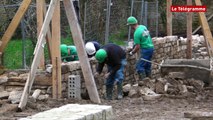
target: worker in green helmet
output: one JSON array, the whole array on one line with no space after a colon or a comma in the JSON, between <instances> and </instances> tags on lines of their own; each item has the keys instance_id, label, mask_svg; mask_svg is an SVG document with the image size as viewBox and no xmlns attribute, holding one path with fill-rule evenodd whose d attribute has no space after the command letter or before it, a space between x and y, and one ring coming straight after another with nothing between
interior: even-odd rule
<instances>
[{"instance_id":1,"label":"worker in green helmet","mask_svg":"<svg viewBox=\"0 0 213 120\"><path fill-rule=\"evenodd\" d=\"M138 51L140 51L140 58L146 59L147 60L151 62L154 51L154 45L152 41L152 39L146 26L142 25L139 25L137 19L135 17L131 16L127 19L127 25L129 25L134 31L134 37L133 35L134 43L134 47L132 51L128 54L132 55ZM147 62L141 59L139 59L136 65L136 70L139 75L140 80L142 80L146 77L151 77L151 63L149 62Z\"/></svg>"},{"instance_id":2,"label":"worker in green helmet","mask_svg":"<svg viewBox=\"0 0 213 120\"><path fill-rule=\"evenodd\" d=\"M60 47L61 52L61 56L62 62L67 62L80 60L79 59L77 55L77 51L76 47L72 45L68 46L65 44L61 44Z\"/></svg>"},{"instance_id":3,"label":"worker in green helmet","mask_svg":"<svg viewBox=\"0 0 213 120\"><path fill-rule=\"evenodd\" d=\"M108 68L108 72L109 73L105 74L106 82L106 99L111 100L112 100L113 88L114 84L117 84L117 99L122 99L123 97L122 85L124 78L124 68L126 64L126 54L124 50L119 46L115 44L110 43L104 46L96 52L95 57L96 58L98 62L98 66L96 71L95 76L101 73L105 64L106 64Z\"/></svg>"}]
</instances>

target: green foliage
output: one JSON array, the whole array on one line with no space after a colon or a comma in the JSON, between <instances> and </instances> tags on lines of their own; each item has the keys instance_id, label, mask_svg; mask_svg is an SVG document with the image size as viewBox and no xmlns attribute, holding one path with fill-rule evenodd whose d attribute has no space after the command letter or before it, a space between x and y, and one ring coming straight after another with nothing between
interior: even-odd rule
<instances>
[{"instance_id":1,"label":"green foliage","mask_svg":"<svg viewBox=\"0 0 213 120\"><path fill-rule=\"evenodd\" d=\"M18 69L22 68L22 40L11 40L8 44L4 52L3 61L3 65L6 67L4 68L11 69ZM26 60L27 64L30 64L32 60L31 61L32 57L32 54L34 49L33 48L32 42L30 40L26 40Z\"/></svg>"},{"instance_id":2,"label":"green foliage","mask_svg":"<svg viewBox=\"0 0 213 120\"><path fill-rule=\"evenodd\" d=\"M124 29L120 31L118 31L118 33L110 35L109 40L111 40L109 41L118 45L126 45L125 41L127 40L126 35L128 34L128 30L124 30Z\"/></svg>"},{"instance_id":3,"label":"green foliage","mask_svg":"<svg viewBox=\"0 0 213 120\"><path fill-rule=\"evenodd\" d=\"M11 40L8 44L5 50L3 58L3 65L8 69L21 69L22 67L22 58L23 60L22 53L22 40L18 39L19 40ZM34 47L31 40L26 40L25 46L26 50L26 63L28 66L32 66L31 65L33 58ZM66 37L68 38L62 38L61 43L62 44L73 45L73 41L72 38ZM47 44L44 49L44 51L46 63L49 63L49 54L47 46Z\"/></svg>"},{"instance_id":4,"label":"green foliage","mask_svg":"<svg viewBox=\"0 0 213 120\"><path fill-rule=\"evenodd\" d=\"M61 40L61 44L74 45L73 39L69 36L65 38L62 38Z\"/></svg>"}]
</instances>

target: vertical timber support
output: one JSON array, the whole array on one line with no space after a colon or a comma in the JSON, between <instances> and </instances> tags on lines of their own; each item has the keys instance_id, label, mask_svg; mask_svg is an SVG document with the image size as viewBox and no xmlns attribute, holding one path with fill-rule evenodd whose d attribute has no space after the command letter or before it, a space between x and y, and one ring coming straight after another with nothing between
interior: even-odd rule
<instances>
[{"instance_id":1,"label":"vertical timber support","mask_svg":"<svg viewBox=\"0 0 213 120\"><path fill-rule=\"evenodd\" d=\"M44 13L43 15L44 11L44 7L45 3L44 5L45 0L36 0L36 5L37 19L37 37L38 37L43 23L44 17ZM45 67L45 61L44 63L45 59L44 56L44 52L39 54L41 54L40 64L39 67L40 69L44 69Z\"/></svg>"},{"instance_id":2,"label":"vertical timber support","mask_svg":"<svg viewBox=\"0 0 213 120\"><path fill-rule=\"evenodd\" d=\"M99 96L92 72L88 58L86 52L84 48L85 48L84 43L82 38L82 34L78 21L73 4L72 5L71 0L63 0L66 13L68 19L69 25L71 29L72 36L78 52L78 55L82 70L85 81L86 87L88 91L91 102L92 101L96 103L100 103L101 102Z\"/></svg>"},{"instance_id":3,"label":"vertical timber support","mask_svg":"<svg viewBox=\"0 0 213 120\"><path fill-rule=\"evenodd\" d=\"M61 99L61 62L60 45L60 38L61 40L60 35L61 35L60 32L60 1L58 0L53 16L52 21L52 42L53 40L51 48L53 50L52 53L52 63L53 67L52 76L52 94L53 98L59 99L60 97Z\"/></svg>"},{"instance_id":4,"label":"vertical timber support","mask_svg":"<svg viewBox=\"0 0 213 120\"><path fill-rule=\"evenodd\" d=\"M167 19L167 36L172 36L172 13L170 9L172 4L172 0L167 0L167 13L166 11Z\"/></svg>"},{"instance_id":5,"label":"vertical timber support","mask_svg":"<svg viewBox=\"0 0 213 120\"><path fill-rule=\"evenodd\" d=\"M187 15L187 59L191 59L192 57L192 12L188 12ZM187 5L192 5L192 0L187 0Z\"/></svg>"}]
</instances>

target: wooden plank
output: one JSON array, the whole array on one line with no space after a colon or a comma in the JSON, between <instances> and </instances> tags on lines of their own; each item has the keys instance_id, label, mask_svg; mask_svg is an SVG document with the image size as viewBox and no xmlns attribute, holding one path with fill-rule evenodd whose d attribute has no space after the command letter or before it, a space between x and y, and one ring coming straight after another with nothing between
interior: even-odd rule
<instances>
[{"instance_id":1,"label":"wooden plank","mask_svg":"<svg viewBox=\"0 0 213 120\"><path fill-rule=\"evenodd\" d=\"M204 12L198 12L199 20L202 27L202 30L206 41L206 45L209 53L209 56L212 57L213 40L212 35L212 34L207 21L206 17ZM198 5L202 5L200 0L195 0L195 4Z\"/></svg>"},{"instance_id":2,"label":"wooden plank","mask_svg":"<svg viewBox=\"0 0 213 120\"><path fill-rule=\"evenodd\" d=\"M48 29L48 27L52 18L55 7L58 0L51 0L50 5L48 9L47 14L45 17L44 23L43 23L40 34L39 35L37 43L38 43L38 44L35 51L35 55L32 63L30 72L27 79L24 89L23 94L22 94L20 102L18 106L19 111L23 111L21 110L26 106L28 97L30 93L32 87L32 83L33 84L36 72L39 62L41 56L40 53L43 52L45 43L45 39L44 38L47 33Z\"/></svg>"},{"instance_id":3,"label":"wooden plank","mask_svg":"<svg viewBox=\"0 0 213 120\"><path fill-rule=\"evenodd\" d=\"M60 35L60 1L58 1L57 5L54 12L52 20L52 42L53 40L52 49L52 63L53 67L52 76L52 94L53 98L61 98L62 93L61 88L62 81L61 80L61 59L60 54L61 56L60 51L60 38L61 40Z\"/></svg>"},{"instance_id":4,"label":"wooden plank","mask_svg":"<svg viewBox=\"0 0 213 120\"><path fill-rule=\"evenodd\" d=\"M2 42L2 43L0 47L0 52L3 53L5 48L9 41L12 37L12 36L17 28L22 18L29 6L32 0L23 0L22 3L19 8L12 20L3 36L1 40Z\"/></svg>"},{"instance_id":5,"label":"wooden plank","mask_svg":"<svg viewBox=\"0 0 213 120\"><path fill-rule=\"evenodd\" d=\"M192 33L194 35L196 32L197 34L197 31L201 29L201 25L195 29ZM207 21L211 20L213 18L213 14L207 18Z\"/></svg>"},{"instance_id":6,"label":"wooden plank","mask_svg":"<svg viewBox=\"0 0 213 120\"><path fill-rule=\"evenodd\" d=\"M170 9L172 4L172 0L167 0L167 13L166 11L167 19L167 36L171 36L172 34L172 13Z\"/></svg>"},{"instance_id":7,"label":"wooden plank","mask_svg":"<svg viewBox=\"0 0 213 120\"><path fill-rule=\"evenodd\" d=\"M36 5L37 19L37 36L39 36L40 30L41 30L44 18L43 14L44 8L44 0L36 0ZM45 63L44 52L39 54L41 54L40 64L39 65L39 69L44 69L45 67Z\"/></svg>"},{"instance_id":8,"label":"wooden plank","mask_svg":"<svg viewBox=\"0 0 213 120\"><path fill-rule=\"evenodd\" d=\"M187 59L191 59L192 57L192 12L188 12L187 15ZM192 5L192 0L187 0L187 5Z\"/></svg>"},{"instance_id":9,"label":"wooden plank","mask_svg":"<svg viewBox=\"0 0 213 120\"><path fill-rule=\"evenodd\" d=\"M70 0L63 0L66 13L68 19L69 25L71 29L72 36L78 52L78 55L80 62L83 74L85 81L86 87L88 91L90 98L90 100L96 103L100 103L101 102L99 96L92 72L88 58L86 52L84 48L85 48L82 36L82 34L75 11L74 7Z\"/></svg>"},{"instance_id":10,"label":"wooden plank","mask_svg":"<svg viewBox=\"0 0 213 120\"><path fill-rule=\"evenodd\" d=\"M46 37L46 39L48 50L50 62L51 65L51 63L52 59L51 61L52 57L51 58L52 55L52 51L51 53L52 49L51 51L51 43L52 45L51 41L52 39L51 30L49 26L48 31ZM46 6L46 2L44 2L44 9L43 13L44 11L44 16L46 16L46 11L47 13Z\"/></svg>"}]
</instances>

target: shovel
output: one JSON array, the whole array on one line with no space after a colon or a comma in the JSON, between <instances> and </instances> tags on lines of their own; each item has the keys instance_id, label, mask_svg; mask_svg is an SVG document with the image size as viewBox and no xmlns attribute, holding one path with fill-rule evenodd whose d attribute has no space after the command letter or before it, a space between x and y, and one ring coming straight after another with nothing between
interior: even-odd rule
<instances>
[{"instance_id":1,"label":"shovel","mask_svg":"<svg viewBox=\"0 0 213 120\"><path fill-rule=\"evenodd\" d=\"M140 59L146 62L152 63L153 64L158 65L159 69L158 67L159 70L162 66L165 67L177 67L178 68L183 67L187 67L191 68L200 69L208 71L210 71L212 70L204 67L191 65L170 65L172 64L168 65L163 65L164 61L164 59L160 64L152 61L147 60L143 58Z\"/></svg>"},{"instance_id":2,"label":"shovel","mask_svg":"<svg viewBox=\"0 0 213 120\"><path fill-rule=\"evenodd\" d=\"M164 59L160 64L152 61L147 60L143 58L139 58L142 60L146 62L148 62L154 64L158 66L158 68L159 70L162 65L164 61Z\"/></svg>"}]
</instances>

